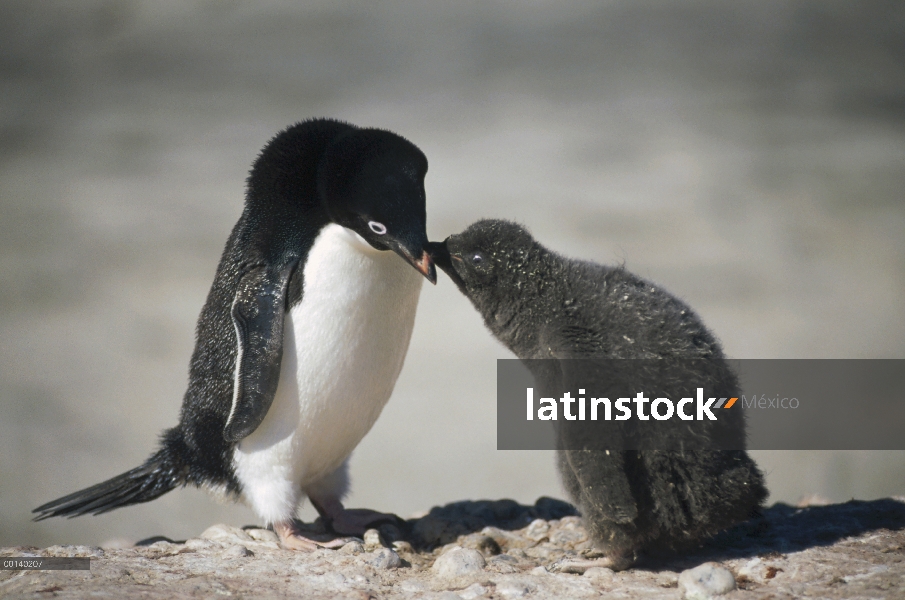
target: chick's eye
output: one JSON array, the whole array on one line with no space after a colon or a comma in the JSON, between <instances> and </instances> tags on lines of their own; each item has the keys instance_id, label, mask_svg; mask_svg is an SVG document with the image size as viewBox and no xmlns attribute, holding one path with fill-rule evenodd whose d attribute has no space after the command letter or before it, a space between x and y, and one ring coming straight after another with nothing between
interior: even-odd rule
<instances>
[{"instance_id":1,"label":"chick's eye","mask_svg":"<svg viewBox=\"0 0 905 600\"><path fill-rule=\"evenodd\" d=\"M472 264L477 265L479 265L483 263L483 257L481 254L475 253L477 254L472 255L471 260Z\"/></svg>"}]
</instances>

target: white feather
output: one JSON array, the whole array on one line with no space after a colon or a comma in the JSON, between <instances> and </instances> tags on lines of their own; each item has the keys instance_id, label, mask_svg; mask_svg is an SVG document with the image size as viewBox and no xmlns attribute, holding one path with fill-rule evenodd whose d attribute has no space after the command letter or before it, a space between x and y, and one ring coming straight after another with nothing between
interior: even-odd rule
<instances>
[{"instance_id":1,"label":"white feather","mask_svg":"<svg viewBox=\"0 0 905 600\"><path fill-rule=\"evenodd\" d=\"M237 349L233 378L233 393L231 407L225 426L229 426L234 417L238 402L240 386L240 375L241 365L243 358L243 350L241 333L239 329L239 325L234 318L232 319L234 330ZM232 304L230 314L232 315L239 296L237 295Z\"/></svg>"},{"instance_id":2,"label":"white feather","mask_svg":"<svg viewBox=\"0 0 905 600\"><path fill-rule=\"evenodd\" d=\"M352 231L331 223L320 232L304 266L304 285L302 301L291 309L285 320L281 375L274 401L260 427L237 445L234 455L235 472L243 488L243 497L258 515L270 523L292 518L306 488L323 493L324 486L331 487L337 499L345 493L346 477L334 475L372 426L390 396L403 364L413 327L417 303L423 279L419 273L393 252L375 250Z\"/></svg>"}]
</instances>

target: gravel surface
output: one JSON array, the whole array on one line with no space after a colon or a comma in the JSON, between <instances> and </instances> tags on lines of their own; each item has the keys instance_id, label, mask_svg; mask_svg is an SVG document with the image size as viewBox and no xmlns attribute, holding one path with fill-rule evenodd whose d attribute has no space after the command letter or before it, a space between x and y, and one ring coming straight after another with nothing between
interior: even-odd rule
<instances>
[{"instance_id":1,"label":"gravel surface","mask_svg":"<svg viewBox=\"0 0 905 600\"><path fill-rule=\"evenodd\" d=\"M556 573L556 563L565 557L596 556L574 507L557 499L541 498L531 507L510 500L458 502L434 508L423 517L407 520L405 530L387 524L338 549L303 553L281 550L274 532L252 526L213 525L197 537L182 542L153 537L129 548L69 546L3 548L0 556L91 556L91 571L0 571L0 598L81 598L86 597L147 598L228 597L245 598L435 598L439 599L580 598L787 598L805 596L828 598L901 598L905 593L905 504L901 498L820 506L772 505L761 518L728 530L694 552L669 557L647 558L631 570L616 573L606 568L592 568L583 575Z\"/></svg>"}]
</instances>

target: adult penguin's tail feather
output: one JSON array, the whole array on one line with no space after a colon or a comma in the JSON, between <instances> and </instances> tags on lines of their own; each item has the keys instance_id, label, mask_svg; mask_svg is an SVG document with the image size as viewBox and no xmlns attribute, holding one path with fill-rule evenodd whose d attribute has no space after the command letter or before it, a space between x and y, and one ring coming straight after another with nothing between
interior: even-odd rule
<instances>
[{"instance_id":1,"label":"adult penguin's tail feather","mask_svg":"<svg viewBox=\"0 0 905 600\"><path fill-rule=\"evenodd\" d=\"M162 447L142 465L103 482L49 502L33 510L38 515L34 521L60 516L75 517L91 513L95 515L103 513L122 507L153 500L181 485L186 485L188 468L180 457L178 450L183 444L181 433L176 428L166 431L162 437Z\"/></svg>"}]
</instances>

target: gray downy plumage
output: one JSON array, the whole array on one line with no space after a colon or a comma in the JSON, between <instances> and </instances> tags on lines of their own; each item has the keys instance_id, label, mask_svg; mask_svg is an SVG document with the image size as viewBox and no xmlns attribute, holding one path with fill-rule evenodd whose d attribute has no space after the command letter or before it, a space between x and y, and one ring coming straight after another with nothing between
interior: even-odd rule
<instances>
[{"instance_id":1,"label":"gray downy plumage","mask_svg":"<svg viewBox=\"0 0 905 600\"><path fill-rule=\"evenodd\" d=\"M665 376L655 369L641 376L651 399L660 390L690 394L688 387L703 381L730 396L738 396L737 379L725 361L718 341L687 305L657 286L621 268L566 258L541 246L523 227L509 221L481 220L441 243L431 243L431 255L481 314L488 329L520 359L703 359L696 362L671 361L672 372ZM641 552L658 553L695 545L722 530L757 515L767 493L762 474L745 450L721 450L709 447L680 451L658 449L611 451L602 449L599 440L571 440L557 452L557 464L566 492L579 509L596 546L604 551L612 568L627 568ZM705 432L713 438L744 438L744 419L740 410ZM551 371L561 377L564 367L530 361L536 378L550 380ZM674 372L691 364L705 364L704 371ZM560 435L584 436L580 427Z\"/></svg>"}]
</instances>

